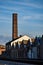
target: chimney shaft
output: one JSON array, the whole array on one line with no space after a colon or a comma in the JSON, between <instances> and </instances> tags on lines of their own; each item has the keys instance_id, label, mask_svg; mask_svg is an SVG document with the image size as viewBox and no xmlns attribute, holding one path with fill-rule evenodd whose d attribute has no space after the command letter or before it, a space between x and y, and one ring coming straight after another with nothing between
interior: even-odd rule
<instances>
[{"instance_id":1,"label":"chimney shaft","mask_svg":"<svg viewBox=\"0 0 43 65\"><path fill-rule=\"evenodd\" d=\"M18 36L17 24L17 14L15 14L17 13L13 14L13 18L12 29L12 39L16 39Z\"/></svg>"}]
</instances>

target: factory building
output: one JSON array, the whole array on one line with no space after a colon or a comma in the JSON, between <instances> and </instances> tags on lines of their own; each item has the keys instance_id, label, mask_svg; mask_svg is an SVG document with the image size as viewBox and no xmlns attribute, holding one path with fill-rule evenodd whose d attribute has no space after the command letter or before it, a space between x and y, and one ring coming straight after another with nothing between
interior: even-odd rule
<instances>
[{"instance_id":1,"label":"factory building","mask_svg":"<svg viewBox=\"0 0 43 65\"><path fill-rule=\"evenodd\" d=\"M18 37L18 29L17 22L18 24L17 19L17 14L16 13L12 15L13 19L12 17L12 40L6 43L6 49L7 53L10 57L11 58L27 58L28 48L29 44L28 46L28 40L31 44L32 42L32 38L30 38L30 37L26 35Z\"/></svg>"}]
</instances>

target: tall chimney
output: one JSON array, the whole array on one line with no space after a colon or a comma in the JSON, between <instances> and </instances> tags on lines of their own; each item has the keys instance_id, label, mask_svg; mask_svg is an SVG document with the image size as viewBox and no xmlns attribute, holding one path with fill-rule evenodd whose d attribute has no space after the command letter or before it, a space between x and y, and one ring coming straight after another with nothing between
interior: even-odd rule
<instances>
[{"instance_id":1,"label":"tall chimney","mask_svg":"<svg viewBox=\"0 0 43 65\"><path fill-rule=\"evenodd\" d=\"M12 29L12 39L16 39L18 36L17 24L17 14L15 14L17 13L13 14L13 18Z\"/></svg>"}]
</instances>

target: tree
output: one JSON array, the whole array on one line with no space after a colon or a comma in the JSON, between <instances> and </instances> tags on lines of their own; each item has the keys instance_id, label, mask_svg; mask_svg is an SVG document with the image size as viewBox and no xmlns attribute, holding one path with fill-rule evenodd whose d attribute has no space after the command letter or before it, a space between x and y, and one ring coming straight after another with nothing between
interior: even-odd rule
<instances>
[{"instance_id":1,"label":"tree","mask_svg":"<svg viewBox=\"0 0 43 65\"><path fill-rule=\"evenodd\" d=\"M30 40L28 40L26 45L27 51L28 53L30 46Z\"/></svg>"},{"instance_id":2,"label":"tree","mask_svg":"<svg viewBox=\"0 0 43 65\"><path fill-rule=\"evenodd\" d=\"M30 40L28 40L26 46L29 47L30 47Z\"/></svg>"},{"instance_id":3,"label":"tree","mask_svg":"<svg viewBox=\"0 0 43 65\"><path fill-rule=\"evenodd\" d=\"M20 48L24 48L24 39L20 45Z\"/></svg>"},{"instance_id":4,"label":"tree","mask_svg":"<svg viewBox=\"0 0 43 65\"><path fill-rule=\"evenodd\" d=\"M35 37L34 46L37 46L38 44L38 37Z\"/></svg>"}]
</instances>

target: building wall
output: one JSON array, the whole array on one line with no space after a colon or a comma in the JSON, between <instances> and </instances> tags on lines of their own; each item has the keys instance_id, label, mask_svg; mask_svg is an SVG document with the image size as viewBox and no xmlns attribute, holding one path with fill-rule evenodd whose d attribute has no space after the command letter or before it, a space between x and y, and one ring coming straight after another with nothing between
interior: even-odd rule
<instances>
[{"instance_id":1,"label":"building wall","mask_svg":"<svg viewBox=\"0 0 43 65\"><path fill-rule=\"evenodd\" d=\"M33 55L33 57L31 57L37 59L38 58L37 53L37 47L33 47L32 51Z\"/></svg>"},{"instance_id":2,"label":"building wall","mask_svg":"<svg viewBox=\"0 0 43 65\"><path fill-rule=\"evenodd\" d=\"M40 41L40 59L43 59L43 34L42 37Z\"/></svg>"},{"instance_id":3,"label":"building wall","mask_svg":"<svg viewBox=\"0 0 43 65\"><path fill-rule=\"evenodd\" d=\"M3 51L4 53L6 49L0 49L0 55L2 55Z\"/></svg>"},{"instance_id":4,"label":"building wall","mask_svg":"<svg viewBox=\"0 0 43 65\"><path fill-rule=\"evenodd\" d=\"M36 58L38 58L37 53L37 47L31 47L31 49L29 49L28 54L28 58L38 59Z\"/></svg>"},{"instance_id":5,"label":"building wall","mask_svg":"<svg viewBox=\"0 0 43 65\"><path fill-rule=\"evenodd\" d=\"M41 44L40 47L40 59L43 59L43 44Z\"/></svg>"}]
</instances>

